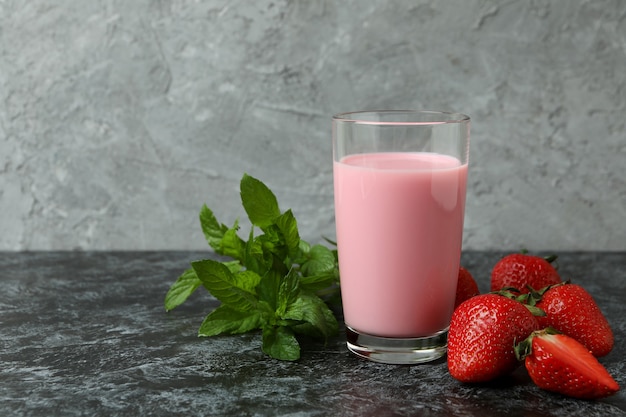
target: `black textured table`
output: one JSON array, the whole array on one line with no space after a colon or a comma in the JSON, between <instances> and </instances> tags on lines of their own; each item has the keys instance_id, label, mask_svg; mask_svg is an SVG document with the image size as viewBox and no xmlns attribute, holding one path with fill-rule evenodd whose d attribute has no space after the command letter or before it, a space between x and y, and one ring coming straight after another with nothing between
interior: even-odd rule
<instances>
[{"instance_id":1,"label":"black textured table","mask_svg":"<svg viewBox=\"0 0 626 417\"><path fill-rule=\"evenodd\" d=\"M532 384L522 368L509 378L485 385L463 385L449 376L445 361L425 365L399 366L376 364L358 359L347 352L343 333L325 345L304 344L301 360L293 363L274 360L261 353L259 333L211 338L197 338L197 329L207 313L218 304L201 288L186 304L166 314L162 300L171 283L194 260L214 256L207 252L41 252L33 253L0 253L0 416L162 416L225 415L248 416L437 416L441 415L468 416L626 416L626 321L623 304L626 299L626 253L560 253L560 270L563 276L586 287L607 315L616 335L615 349L601 361L623 388L618 394L600 401L580 401L541 391ZM464 252L463 263L476 277L482 291L487 291L489 271L503 253Z\"/></svg>"}]
</instances>

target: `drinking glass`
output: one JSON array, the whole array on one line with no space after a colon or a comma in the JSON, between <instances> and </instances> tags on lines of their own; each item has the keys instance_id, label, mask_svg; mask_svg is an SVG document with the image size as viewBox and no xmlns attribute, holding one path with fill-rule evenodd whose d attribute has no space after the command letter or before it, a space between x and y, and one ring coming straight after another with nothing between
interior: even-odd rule
<instances>
[{"instance_id":1,"label":"drinking glass","mask_svg":"<svg viewBox=\"0 0 626 417\"><path fill-rule=\"evenodd\" d=\"M436 360L446 354L448 329L454 306L461 253L469 153L470 118L462 114L429 111L390 110L341 113L332 117L334 193L341 294L349 350L361 357L378 362L400 364L411 364Z\"/></svg>"}]
</instances>

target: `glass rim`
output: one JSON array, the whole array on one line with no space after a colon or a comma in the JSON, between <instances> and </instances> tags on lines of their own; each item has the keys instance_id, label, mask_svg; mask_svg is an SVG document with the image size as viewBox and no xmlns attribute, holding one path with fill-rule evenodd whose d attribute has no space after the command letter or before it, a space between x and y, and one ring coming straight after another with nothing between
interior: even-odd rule
<instances>
[{"instance_id":1,"label":"glass rim","mask_svg":"<svg viewBox=\"0 0 626 417\"><path fill-rule=\"evenodd\" d=\"M402 126L400 125L410 126L446 124L461 123L468 123L472 119L467 115L461 113L441 111L423 110L365 110L363 111L355 111L338 113L332 116L333 121L348 123L368 125L391 125ZM382 115L401 114L410 115L429 115L433 120L412 120L408 118L405 120L389 121L368 119L363 116L368 115L376 115L374 114Z\"/></svg>"}]
</instances>

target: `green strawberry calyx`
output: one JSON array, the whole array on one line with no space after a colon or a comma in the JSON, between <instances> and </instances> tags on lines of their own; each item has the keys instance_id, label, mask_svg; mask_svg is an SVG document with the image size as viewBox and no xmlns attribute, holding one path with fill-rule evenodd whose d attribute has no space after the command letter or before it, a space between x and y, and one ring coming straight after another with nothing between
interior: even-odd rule
<instances>
[{"instance_id":1,"label":"green strawberry calyx","mask_svg":"<svg viewBox=\"0 0 626 417\"><path fill-rule=\"evenodd\" d=\"M516 357L518 361L522 361L528 356L532 353L532 341L534 337L539 337L545 335L556 335L562 333L551 327L548 327L544 329L532 332L528 337L519 343L515 344L514 348L514 352Z\"/></svg>"},{"instance_id":2,"label":"green strawberry calyx","mask_svg":"<svg viewBox=\"0 0 626 417\"><path fill-rule=\"evenodd\" d=\"M529 290L530 290L528 294L524 294L519 297L526 296L525 302L530 305L534 306L541 301L544 295L551 289L566 285L571 284L571 280L567 280L554 284L552 284L538 290L533 289L532 287L528 286Z\"/></svg>"},{"instance_id":3,"label":"green strawberry calyx","mask_svg":"<svg viewBox=\"0 0 626 417\"><path fill-rule=\"evenodd\" d=\"M546 316L546 312L535 305L536 303L529 293L520 294L519 290L513 287L506 287L498 291L493 291L492 294L497 294L521 303L536 317L542 317Z\"/></svg>"}]
</instances>

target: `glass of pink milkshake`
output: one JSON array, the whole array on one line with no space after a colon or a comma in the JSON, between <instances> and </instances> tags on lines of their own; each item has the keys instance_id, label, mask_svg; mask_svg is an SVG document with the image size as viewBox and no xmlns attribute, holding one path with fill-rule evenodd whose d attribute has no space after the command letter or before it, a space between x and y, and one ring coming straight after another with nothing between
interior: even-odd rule
<instances>
[{"instance_id":1,"label":"glass of pink milkshake","mask_svg":"<svg viewBox=\"0 0 626 417\"><path fill-rule=\"evenodd\" d=\"M448 327L453 311L461 253L469 151L470 118L462 114L424 111L367 111L336 114L332 120L335 211L342 301L349 350L361 357L382 363L411 364L436 360L446 353Z\"/></svg>"}]
</instances>

